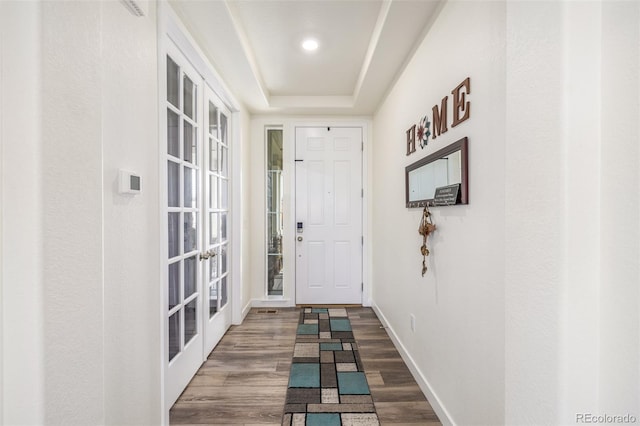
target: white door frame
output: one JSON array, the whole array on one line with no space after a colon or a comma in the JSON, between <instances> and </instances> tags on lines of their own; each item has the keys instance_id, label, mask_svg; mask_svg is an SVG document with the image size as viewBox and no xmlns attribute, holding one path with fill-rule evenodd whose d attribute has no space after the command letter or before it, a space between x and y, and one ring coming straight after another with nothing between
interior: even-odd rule
<instances>
[{"instance_id":1,"label":"white door frame","mask_svg":"<svg viewBox=\"0 0 640 426\"><path fill-rule=\"evenodd\" d=\"M166 58L169 43L174 44L213 90L231 112L229 128L229 133L232 140L229 149L230 173L231 185L229 193L229 202L230 214L228 226L230 234L229 249L231 253L230 271L228 284L230 291L229 295L232 314L232 323L239 324L242 320L242 311L241 307L242 295L241 285L242 281L240 259L242 235L241 225L240 164L239 146L240 142L240 122L239 118L240 104L232 94L200 49L171 7L165 0L160 0L158 4L157 12L158 26L157 38L158 78L158 112L160 163L161 174L159 192L160 206L159 211L161 224L166 222L163 206L166 205L166 187L166 172L162 172L165 168L166 156L163 154L167 147L166 132L166 109L163 102L166 98ZM158 349L160 353L160 390L161 424L169 425L169 408L166 402L165 388L167 359L166 348L167 343L165 318L166 314L166 297L164 293L168 279L166 268L161 269L158 300L159 312L160 345ZM158 249L160 264L164 266L167 250L162 243ZM166 241L167 229L161 228L162 236L160 241Z\"/></svg>"}]
</instances>

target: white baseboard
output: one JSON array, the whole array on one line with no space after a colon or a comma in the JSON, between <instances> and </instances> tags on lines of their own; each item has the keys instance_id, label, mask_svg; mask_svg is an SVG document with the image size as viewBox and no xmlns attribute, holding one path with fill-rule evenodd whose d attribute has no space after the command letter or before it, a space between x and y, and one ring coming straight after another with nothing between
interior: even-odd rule
<instances>
[{"instance_id":1,"label":"white baseboard","mask_svg":"<svg viewBox=\"0 0 640 426\"><path fill-rule=\"evenodd\" d=\"M252 307L252 301L254 301L250 299L247 304L243 308L241 314L241 323L242 323L250 311Z\"/></svg>"},{"instance_id":2,"label":"white baseboard","mask_svg":"<svg viewBox=\"0 0 640 426\"><path fill-rule=\"evenodd\" d=\"M252 299L251 303L252 307L271 308L295 307L295 303L289 299Z\"/></svg>"},{"instance_id":3,"label":"white baseboard","mask_svg":"<svg viewBox=\"0 0 640 426\"><path fill-rule=\"evenodd\" d=\"M408 367L417 383L439 418L443 425L456 426L450 415L442 403L425 377L417 366L415 362L402 343L384 315L374 301L372 304L372 308L387 331L394 345L400 354L405 363Z\"/></svg>"},{"instance_id":4,"label":"white baseboard","mask_svg":"<svg viewBox=\"0 0 640 426\"><path fill-rule=\"evenodd\" d=\"M239 323L234 325L238 325L242 323L253 307L270 308L274 308L293 307L295 306L290 299L250 299L248 303L242 308L241 315L241 319Z\"/></svg>"}]
</instances>

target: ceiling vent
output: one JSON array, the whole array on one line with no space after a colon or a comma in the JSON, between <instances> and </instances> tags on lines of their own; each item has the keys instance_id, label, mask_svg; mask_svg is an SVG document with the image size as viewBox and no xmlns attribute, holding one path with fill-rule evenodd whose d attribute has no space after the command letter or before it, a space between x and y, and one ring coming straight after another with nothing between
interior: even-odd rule
<instances>
[{"instance_id":1,"label":"ceiling vent","mask_svg":"<svg viewBox=\"0 0 640 426\"><path fill-rule=\"evenodd\" d=\"M120 0L134 16L141 17L146 15L147 7L147 0Z\"/></svg>"}]
</instances>

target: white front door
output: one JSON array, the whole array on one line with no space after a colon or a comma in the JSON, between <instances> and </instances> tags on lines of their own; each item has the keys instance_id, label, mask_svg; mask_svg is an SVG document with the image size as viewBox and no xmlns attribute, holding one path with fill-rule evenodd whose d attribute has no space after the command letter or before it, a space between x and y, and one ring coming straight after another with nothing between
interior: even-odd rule
<instances>
[{"instance_id":1,"label":"white front door","mask_svg":"<svg viewBox=\"0 0 640 426\"><path fill-rule=\"evenodd\" d=\"M296 127L295 143L296 181L296 304L361 304L362 298L362 128L320 127Z\"/></svg>"},{"instance_id":2,"label":"white front door","mask_svg":"<svg viewBox=\"0 0 640 426\"><path fill-rule=\"evenodd\" d=\"M170 42L166 58L166 98L163 102L166 118L166 143L164 161L166 196L166 220L163 226L166 231L166 241L163 308L165 312L165 406L171 407L230 325L231 313L228 264L229 174L229 111L177 48Z\"/></svg>"}]
</instances>

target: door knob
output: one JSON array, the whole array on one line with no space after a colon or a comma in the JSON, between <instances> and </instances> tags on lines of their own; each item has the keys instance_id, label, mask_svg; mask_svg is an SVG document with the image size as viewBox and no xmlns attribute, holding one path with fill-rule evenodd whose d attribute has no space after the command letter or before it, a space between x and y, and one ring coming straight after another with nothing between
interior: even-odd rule
<instances>
[{"instance_id":1,"label":"door knob","mask_svg":"<svg viewBox=\"0 0 640 426\"><path fill-rule=\"evenodd\" d=\"M199 258L201 260L205 260L216 256L217 254L214 249L211 249L203 253L200 253Z\"/></svg>"},{"instance_id":2,"label":"door knob","mask_svg":"<svg viewBox=\"0 0 640 426\"><path fill-rule=\"evenodd\" d=\"M303 237L302 236L298 236L297 239L297 241L301 242L302 240L303 242Z\"/></svg>"}]
</instances>

